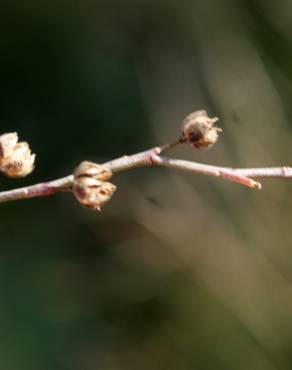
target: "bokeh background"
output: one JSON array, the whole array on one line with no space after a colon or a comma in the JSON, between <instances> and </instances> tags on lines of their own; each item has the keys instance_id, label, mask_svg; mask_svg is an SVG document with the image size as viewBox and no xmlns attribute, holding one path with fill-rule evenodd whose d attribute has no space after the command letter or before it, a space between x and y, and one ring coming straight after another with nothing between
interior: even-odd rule
<instances>
[{"instance_id":1,"label":"bokeh background","mask_svg":"<svg viewBox=\"0 0 292 370\"><path fill-rule=\"evenodd\" d=\"M0 205L0 368L7 370L262 370L288 370L292 368L292 213L291 209L292 183L284 180L264 180L262 191L251 190L221 180L163 169L147 168L118 174L113 180L119 190L99 214L80 207L70 193ZM177 137L182 119L193 110L206 109L211 116L219 116L224 132L215 147L208 151L194 151L187 147L173 149L172 156L213 164L237 166L274 166L291 164L292 120L292 3L288 0L204 0L182 1L144 0L105 1L75 0L12 1L2 0L0 7L0 111L1 133L17 130L22 140L28 140L37 156L37 165L33 174L22 180L0 179L1 190L67 175L83 159L100 162L173 140Z\"/></svg>"}]
</instances>

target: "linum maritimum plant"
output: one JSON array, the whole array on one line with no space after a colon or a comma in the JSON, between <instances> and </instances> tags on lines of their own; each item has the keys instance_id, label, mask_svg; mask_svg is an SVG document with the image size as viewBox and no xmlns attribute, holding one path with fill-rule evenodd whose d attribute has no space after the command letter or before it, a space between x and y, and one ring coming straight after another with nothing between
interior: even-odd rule
<instances>
[{"instance_id":1,"label":"linum maritimum plant","mask_svg":"<svg viewBox=\"0 0 292 370\"><path fill-rule=\"evenodd\" d=\"M116 173L138 167L157 166L183 170L224 179L252 188L261 189L262 185L251 178L292 178L292 167L240 168L232 168L208 165L191 161L170 158L161 155L162 153L178 145L187 144L196 149L210 148L217 142L219 133L223 130L213 125L218 121L218 117L212 118L208 117L206 111L202 110L190 114L183 122L181 133L177 141L164 145L155 147L145 151L115 159L102 164L84 161L77 167L71 175L55 180L41 183L21 188L0 192L0 202L24 199L51 195L60 192L72 192L81 205L98 211L111 197L116 190L116 186L107 181ZM24 142L18 142L18 137L16 133L8 133L0 136L0 172L9 177L23 177L31 173L34 167L35 155L31 153L28 143Z\"/></svg>"}]
</instances>

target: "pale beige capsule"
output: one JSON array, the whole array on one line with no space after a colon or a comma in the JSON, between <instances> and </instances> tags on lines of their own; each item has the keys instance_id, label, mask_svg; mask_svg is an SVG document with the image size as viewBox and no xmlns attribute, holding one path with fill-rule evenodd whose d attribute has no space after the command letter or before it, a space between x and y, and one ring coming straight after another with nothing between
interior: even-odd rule
<instances>
[{"instance_id":1,"label":"pale beige capsule","mask_svg":"<svg viewBox=\"0 0 292 370\"><path fill-rule=\"evenodd\" d=\"M185 118L182 125L182 139L186 142L190 144L194 147L198 149L203 148L209 148L217 142L218 138L218 133L222 131L222 129L214 126L214 123L218 121L218 117L211 118L207 116L207 111L201 110L192 113Z\"/></svg>"},{"instance_id":2,"label":"pale beige capsule","mask_svg":"<svg viewBox=\"0 0 292 370\"><path fill-rule=\"evenodd\" d=\"M110 200L111 197L116 190L116 186L109 182L104 181L110 177L111 177L112 173L107 167L91 162L83 161L74 171L73 193L79 203L86 207L90 208L94 210L100 210L103 205Z\"/></svg>"},{"instance_id":3,"label":"pale beige capsule","mask_svg":"<svg viewBox=\"0 0 292 370\"><path fill-rule=\"evenodd\" d=\"M17 142L18 138L17 133L8 133L0 136L0 171L5 175L9 177L23 177L27 175L33 171L34 167L35 158L35 154L31 154L31 151L27 142Z\"/></svg>"},{"instance_id":4,"label":"pale beige capsule","mask_svg":"<svg viewBox=\"0 0 292 370\"><path fill-rule=\"evenodd\" d=\"M106 166L102 165L93 162L85 161L84 161L80 163L80 164L74 171L74 177L77 177L88 176L101 181L105 181L109 179L112 175L112 171L108 168Z\"/></svg>"}]
</instances>

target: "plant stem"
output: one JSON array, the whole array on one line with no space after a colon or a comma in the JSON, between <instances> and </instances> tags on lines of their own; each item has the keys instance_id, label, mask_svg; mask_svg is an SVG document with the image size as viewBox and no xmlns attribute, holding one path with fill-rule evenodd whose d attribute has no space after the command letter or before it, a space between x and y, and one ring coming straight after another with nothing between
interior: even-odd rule
<instances>
[{"instance_id":1,"label":"plant stem","mask_svg":"<svg viewBox=\"0 0 292 370\"><path fill-rule=\"evenodd\" d=\"M232 168L209 165L186 160L174 159L159 155L163 151L181 143L180 140L171 144L160 147L156 147L142 152L127 156L126 155L121 157L104 163L114 173L129 170L138 167L155 166L166 167L220 178L252 188L260 189L262 185L249 177L262 178L292 178L292 167L275 167L253 168ZM10 201L37 197L48 196L60 192L66 192L71 191L74 179L73 174L56 180L36 184L21 188L0 192L0 203Z\"/></svg>"}]
</instances>

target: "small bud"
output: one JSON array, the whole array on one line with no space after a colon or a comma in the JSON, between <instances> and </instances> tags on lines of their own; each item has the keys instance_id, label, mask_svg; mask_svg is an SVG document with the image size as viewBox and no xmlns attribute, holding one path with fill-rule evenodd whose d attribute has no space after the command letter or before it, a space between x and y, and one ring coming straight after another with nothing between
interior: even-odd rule
<instances>
[{"instance_id":1,"label":"small bud","mask_svg":"<svg viewBox=\"0 0 292 370\"><path fill-rule=\"evenodd\" d=\"M212 118L208 117L206 111L202 110L192 113L184 119L182 126L182 141L189 143L194 147L199 149L202 148L209 148L217 142L218 138L218 132L222 132L222 129L214 126L214 123L218 121L217 117Z\"/></svg>"},{"instance_id":2,"label":"small bud","mask_svg":"<svg viewBox=\"0 0 292 370\"><path fill-rule=\"evenodd\" d=\"M73 193L80 204L87 207L95 210L99 210L111 197L116 190L116 186L110 183L105 181L111 177L112 173L107 167L91 162L84 161L74 170L74 174Z\"/></svg>"},{"instance_id":3,"label":"small bud","mask_svg":"<svg viewBox=\"0 0 292 370\"><path fill-rule=\"evenodd\" d=\"M9 177L23 177L27 175L32 172L34 168L35 154L31 154L31 151L27 142L17 142L18 138L17 133L8 133L0 136L0 171L5 175Z\"/></svg>"}]
</instances>

